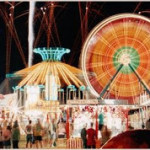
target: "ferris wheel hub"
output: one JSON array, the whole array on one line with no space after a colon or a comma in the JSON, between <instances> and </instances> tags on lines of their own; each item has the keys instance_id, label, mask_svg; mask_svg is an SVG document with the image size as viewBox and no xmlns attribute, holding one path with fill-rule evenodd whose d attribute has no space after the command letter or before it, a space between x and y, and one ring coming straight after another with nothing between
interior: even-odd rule
<instances>
[{"instance_id":1,"label":"ferris wheel hub","mask_svg":"<svg viewBox=\"0 0 150 150\"><path fill-rule=\"evenodd\" d=\"M119 60L119 62L125 66L128 66L130 64L131 60L130 55L126 53L124 55L123 53Z\"/></svg>"}]
</instances>

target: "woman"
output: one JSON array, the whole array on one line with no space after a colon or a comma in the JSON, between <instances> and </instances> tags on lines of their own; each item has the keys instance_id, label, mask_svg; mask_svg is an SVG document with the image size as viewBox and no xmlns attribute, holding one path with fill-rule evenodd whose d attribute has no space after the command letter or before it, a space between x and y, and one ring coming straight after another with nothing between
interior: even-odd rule
<instances>
[{"instance_id":1,"label":"woman","mask_svg":"<svg viewBox=\"0 0 150 150\"><path fill-rule=\"evenodd\" d=\"M54 119L52 119L51 130L51 146L54 147L56 146L56 131L57 127L56 123Z\"/></svg>"},{"instance_id":2,"label":"woman","mask_svg":"<svg viewBox=\"0 0 150 150\"><path fill-rule=\"evenodd\" d=\"M43 130L43 142L45 143L43 143L47 148L47 146L50 141L50 133L51 135L50 128L51 128L50 123L46 122L45 125L44 129Z\"/></svg>"},{"instance_id":3,"label":"woman","mask_svg":"<svg viewBox=\"0 0 150 150\"><path fill-rule=\"evenodd\" d=\"M10 126L5 127L7 128L3 128L2 133L3 143L3 147L6 149L10 149L11 147L11 130Z\"/></svg>"},{"instance_id":4,"label":"woman","mask_svg":"<svg viewBox=\"0 0 150 150\"><path fill-rule=\"evenodd\" d=\"M20 130L18 125L18 121L16 120L14 123L12 130L12 136L13 148L17 149L18 147L19 149L18 145L20 138Z\"/></svg>"},{"instance_id":5,"label":"woman","mask_svg":"<svg viewBox=\"0 0 150 150\"><path fill-rule=\"evenodd\" d=\"M35 125L33 129L33 133L35 141L36 148L39 148L39 144L41 149L42 147L42 136L43 128L41 124L39 119L38 119L36 124Z\"/></svg>"},{"instance_id":6,"label":"woman","mask_svg":"<svg viewBox=\"0 0 150 150\"><path fill-rule=\"evenodd\" d=\"M82 129L81 132L81 137L83 145L83 148L87 149L85 148L87 148L87 144L86 133L87 124L85 124Z\"/></svg>"},{"instance_id":7,"label":"woman","mask_svg":"<svg viewBox=\"0 0 150 150\"><path fill-rule=\"evenodd\" d=\"M2 128L0 124L0 149L3 148L3 139L2 132Z\"/></svg>"},{"instance_id":8,"label":"woman","mask_svg":"<svg viewBox=\"0 0 150 150\"><path fill-rule=\"evenodd\" d=\"M66 132L66 125L62 117L59 123L58 122L58 127L57 132L58 138L65 138Z\"/></svg>"},{"instance_id":9,"label":"woman","mask_svg":"<svg viewBox=\"0 0 150 150\"><path fill-rule=\"evenodd\" d=\"M103 145L109 140L111 135L111 131L106 127L108 126L103 126L101 134L102 134L102 145Z\"/></svg>"}]
</instances>

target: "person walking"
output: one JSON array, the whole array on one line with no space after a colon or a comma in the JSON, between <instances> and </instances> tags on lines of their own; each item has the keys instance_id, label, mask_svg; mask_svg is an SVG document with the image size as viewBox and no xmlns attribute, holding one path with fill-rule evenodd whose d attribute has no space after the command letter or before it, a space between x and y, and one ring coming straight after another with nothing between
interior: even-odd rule
<instances>
[{"instance_id":1,"label":"person walking","mask_svg":"<svg viewBox=\"0 0 150 150\"><path fill-rule=\"evenodd\" d=\"M57 127L56 120L54 119L52 119L52 124L51 129L52 127L51 132L51 146L54 147L56 146L56 131Z\"/></svg>"},{"instance_id":2,"label":"person walking","mask_svg":"<svg viewBox=\"0 0 150 150\"><path fill-rule=\"evenodd\" d=\"M150 117L146 122L146 129L150 130Z\"/></svg>"},{"instance_id":3,"label":"person walking","mask_svg":"<svg viewBox=\"0 0 150 150\"><path fill-rule=\"evenodd\" d=\"M102 145L103 145L109 140L111 136L111 131L106 127L108 126L103 126L101 133L102 135Z\"/></svg>"},{"instance_id":4,"label":"person walking","mask_svg":"<svg viewBox=\"0 0 150 150\"><path fill-rule=\"evenodd\" d=\"M48 145L51 141L50 142L51 134L51 125L49 121L46 121L43 128L44 128L43 131L43 137L42 138L44 146L47 147Z\"/></svg>"},{"instance_id":5,"label":"person walking","mask_svg":"<svg viewBox=\"0 0 150 150\"><path fill-rule=\"evenodd\" d=\"M91 123L91 127L87 130L87 147L90 148L95 148L96 146L96 132L93 128L93 123Z\"/></svg>"},{"instance_id":6,"label":"person walking","mask_svg":"<svg viewBox=\"0 0 150 150\"><path fill-rule=\"evenodd\" d=\"M16 120L14 123L12 130L12 138L13 148L18 149L19 148L18 145L20 138L20 130L18 125L18 121Z\"/></svg>"},{"instance_id":7,"label":"person walking","mask_svg":"<svg viewBox=\"0 0 150 150\"><path fill-rule=\"evenodd\" d=\"M58 138L65 138L66 134L66 124L63 119L64 118L61 118L58 124L57 132Z\"/></svg>"},{"instance_id":8,"label":"person walking","mask_svg":"<svg viewBox=\"0 0 150 150\"><path fill-rule=\"evenodd\" d=\"M33 130L34 137L36 148L40 147L39 146L39 144L42 149L42 138L43 128L41 124L39 119L38 118L37 122L34 127Z\"/></svg>"},{"instance_id":9,"label":"person walking","mask_svg":"<svg viewBox=\"0 0 150 150\"><path fill-rule=\"evenodd\" d=\"M3 148L6 149L10 149L11 147L11 130L10 126L6 126L8 127L4 127L2 130L3 146Z\"/></svg>"},{"instance_id":10,"label":"person walking","mask_svg":"<svg viewBox=\"0 0 150 150\"><path fill-rule=\"evenodd\" d=\"M33 136L33 131L32 122L33 121L29 120L29 124L27 125L25 130L26 136L26 142L27 140L26 145L26 147L27 149L30 143L30 148L32 148Z\"/></svg>"},{"instance_id":11,"label":"person walking","mask_svg":"<svg viewBox=\"0 0 150 150\"><path fill-rule=\"evenodd\" d=\"M0 149L4 148L3 147L3 141L2 130L2 126L0 124Z\"/></svg>"},{"instance_id":12,"label":"person walking","mask_svg":"<svg viewBox=\"0 0 150 150\"><path fill-rule=\"evenodd\" d=\"M87 141L86 137L87 133L86 132L87 124L85 124L81 131L81 137L83 144L83 148L87 148Z\"/></svg>"},{"instance_id":13,"label":"person walking","mask_svg":"<svg viewBox=\"0 0 150 150\"><path fill-rule=\"evenodd\" d=\"M99 130L101 131L103 127L104 123L104 116L102 112L102 109L98 117L99 121Z\"/></svg>"}]
</instances>

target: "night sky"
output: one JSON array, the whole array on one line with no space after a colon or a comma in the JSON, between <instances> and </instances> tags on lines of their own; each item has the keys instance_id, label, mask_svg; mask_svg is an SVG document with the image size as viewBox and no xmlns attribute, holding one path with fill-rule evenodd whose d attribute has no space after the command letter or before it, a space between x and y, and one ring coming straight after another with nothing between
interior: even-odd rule
<instances>
[{"instance_id":1,"label":"night sky","mask_svg":"<svg viewBox=\"0 0 150 150\"><path fill-rule=\"evenodd\" d=\"M150 11L150 2L80 2L82 8L82 12L84 15L86 6L87 4L89 9L87 22L88 28L85 35L85 39L82 39L80 26L81 26L79 7L78 6L79 2L56 2L55 5L57 6L54 11L55 25L52 26L52 38L50 43L50 47L62 47L71 49L71 53L64 56L62 61L74 66L78 66L82 47L83 45L82 40L85 40L89 32L100 22L109 16L121 13L136 13L136 14L140 11ZM14 10L14 24L17 33L27 62L28 56L28 16L29 2L15 2L15 5L18 4ZM1 52L0 59L0 83L5 79L6 70L6 66L9 64L6 62L6 57L7 35L6 35L8 28L7 24L4 20L4 16L0 12L0 54ZM11 46L10 59L10 70L6 73L12 73L19 70L24 68L25 66L20 55L14 39L12 38ZM34 18L34 29L35 39L36 39L41 23L42 17L42 13L40 8L45 6L48 7L48 2L36 2L36 8ZM46 35L47 31L46 23L43 23L42 33L39 42L33 47L46 47L47 41ZM7 14L11 13L10 12L10 5L5 2L0 1L0 9ZM33 64L37 63L41 61L41 57L38 55L34 55ZM141 13L145 16L150 17L150 13ZM55 33L57 28L57 34Z\"/></svg>"}]
</instances>

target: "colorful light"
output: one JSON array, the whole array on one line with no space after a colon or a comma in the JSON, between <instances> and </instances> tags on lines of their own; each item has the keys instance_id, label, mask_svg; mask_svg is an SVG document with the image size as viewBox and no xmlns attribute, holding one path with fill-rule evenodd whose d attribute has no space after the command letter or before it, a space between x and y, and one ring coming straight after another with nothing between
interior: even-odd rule
<instances>
[{"instance_id":1,"label":"colorful light","mask_svg":"<svg viewBox=\"0 0 150 150\"><path fill-rule=\"evenodd\" d=\"M38 48L34 49L34 52L40 54L44 62L45 61L60 61L62 57L65 53L69 53L70 51L70 49L63 48L59 47L53 47L55 48L49 47L51 48Z\"/></svg>"},{"instance_id":2,"label":"colorful light","mask_svg":"<svg viewBox=\"0 0 150 150\"><path fill-rule=\"evenodd\" d=\"M37 102L40 98L40 90L39 86L27 86L26 89L27 95L27 99L28 103L32 104Z\"/></svg>"},{"instance_id":3,"label":"colorful light","mask_svg":"<svg viewBox=\"0 0 150 150\"><path fill-rule=\"evenodd\" d=\"M46 84L45 95L45 99L48 100L58 100L58 86L54 75L50 74L46 75Z\"/></svg>"},{"instance_id":4,"label":"colorful light","mask_svg":"<svg viewBox=\"0 0 150 150\"><path fill-rule=\"evenodd\" d=\"M146 17L134 14L118 14L111 17L103 21L96 26L89 35L83 47L82 52L82 63L81 61L82 68L86 82L90 89L93 95L99 97L99 95L106 86L109 81L113 78L118 69L121 64L123 64L123 66L116 77L113 81L109 87L110 94L109 98L114 99L125 99L129 101L129 103L134 103L135 97L139 96L144 89L139 88L139 80L135 74L136 72L142 81L143 79L144 84L148 87L150 75L149 71L150 65L149 61L147 61L150 57L150 50L149 39L150 35L149 30L150 24L150 20ZM94 72L96 76L88 76L90 72ZM132 70L130 66L134 66Z\"/></svg>"}]
</instances>

